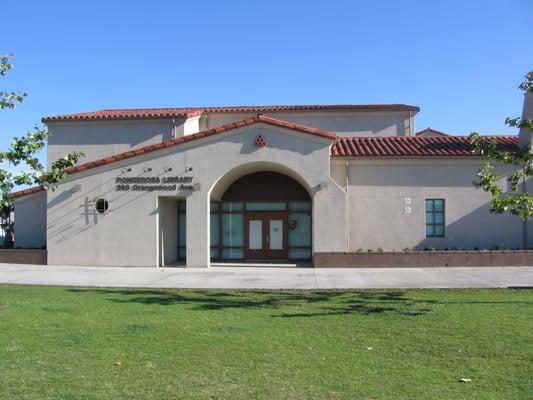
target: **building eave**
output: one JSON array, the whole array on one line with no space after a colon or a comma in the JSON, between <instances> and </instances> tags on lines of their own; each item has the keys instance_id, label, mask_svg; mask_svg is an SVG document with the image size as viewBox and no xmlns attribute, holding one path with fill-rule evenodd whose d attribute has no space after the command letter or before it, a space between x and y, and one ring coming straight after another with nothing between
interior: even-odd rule
<instances>
[{"instance_id":1,"label":"building eave","mask_svg":"<svg viewBox=\"0 0 533 400\"><path fill-rule=\"evenodd\" d=\"M42 118L43 123L75 121L114 120L131 120L154 119L187 118L207 113L263 113L286 112L341 111L408 111L416 113L420 111L419 107L405 104L344 104L322 105L282 105L260 106L238 106L204 107L164 108L124 109L108 109L95 111L61 115L49 116Z\"/></svg>"}]
</instances>

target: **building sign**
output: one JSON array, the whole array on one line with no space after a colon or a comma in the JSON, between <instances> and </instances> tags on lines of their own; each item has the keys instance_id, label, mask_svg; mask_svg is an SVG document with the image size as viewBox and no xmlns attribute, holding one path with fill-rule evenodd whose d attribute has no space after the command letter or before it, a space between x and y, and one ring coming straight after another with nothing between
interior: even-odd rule
<instances>
[{"instance_id":1,"label":"building sign","mask_svg":"<svg viewBox=\"0 0 533 400\"><path fill-rule=\"evenodd\" d=\"M189 176L150 177L144 176L142 177L138 176L136 177L117 177L115 180L117 191L141 191L145 192L160 191L191 191L194 189L192 183L193 177Z\"/></svg>"}]
</instances>

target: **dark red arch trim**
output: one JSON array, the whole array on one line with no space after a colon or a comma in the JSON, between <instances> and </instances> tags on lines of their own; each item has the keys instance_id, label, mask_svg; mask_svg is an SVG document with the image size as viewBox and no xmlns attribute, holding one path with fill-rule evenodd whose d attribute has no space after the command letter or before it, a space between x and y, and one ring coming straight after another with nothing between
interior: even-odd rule
<instances>
[{"instance_id":1,"label":"dark red arch trim","mask_svg":"<svg viewBox=\"0 0 533 400\"><path fill-rule=\"evenodd\" d=\"M291 177L276 172L262 171L246 175L238 179L230 185L222 197L222 201L309 201L310 197L308 193L302 185Z\"/></svg>"}]
</instances>

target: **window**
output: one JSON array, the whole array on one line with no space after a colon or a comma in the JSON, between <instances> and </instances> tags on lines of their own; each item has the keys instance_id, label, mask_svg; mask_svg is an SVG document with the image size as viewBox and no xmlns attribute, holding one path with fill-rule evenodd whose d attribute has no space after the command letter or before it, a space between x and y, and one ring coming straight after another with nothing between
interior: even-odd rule
<instances>
[{"instance_id":1,"label":"window","mask_svg":"<svg viewBox=\"0 0 533 400\"><path fill-rule=\"evenodd\" d=\"M99 198L95 201L94 206L94 208L96 212L102 214L108 211L109 205L107 200L103 198Z\"/></svg>"},{"instance_id":2,"label":"window","mask_svg":"<svg viewBox=\"0 0 533 400\"><path fill-rule=\"evenodd\" d=\"M244 239L244 202L223 202L221 203L211 202L211 259L244 259L243 243Z\"/></svg>"},{"instance_id":3,"label":"window","mask_svg":"<svg viewBox=\"0 0 533 400\"><path fill-rule=\"evenodd\" d=\"M286 203L280 202L281 203L275 202L264 202L266 203L258 202L250 202L246 203L246 211L282 211L286 210Z\"/></svg>"},{"instance_id":4,"label":"window","mask_svg":"<svg viewBox=\"0 0 533 400\"><path fill-rule=\"evenodd\" d=\"M179 202L178 205L178 259L186 259L186 228L187 224L186 211L186 202Z\"/></svg>"},{"instance_id":5,"label":"window","mask_svg":"<svg viewBox=\"0 0 533 400\"><path fill-rule=\"evenodd\" d=\"M426 215L426 237L444 237L445 215L445 199L426 199L425 203Z\"/></svg>"},{"instance_id":6,"label":"window","mask_svg":"<svg viewBox=\"0 0 533 400\"><path fill-rule=\"evenodd\" d=\"M311 259L311 232L312 228L311 221L311 202L290 202L288 205L289 212L288 217L288 246L289 244L288 258L292 260L307 260Z\"/></svg>"}]
</instances>

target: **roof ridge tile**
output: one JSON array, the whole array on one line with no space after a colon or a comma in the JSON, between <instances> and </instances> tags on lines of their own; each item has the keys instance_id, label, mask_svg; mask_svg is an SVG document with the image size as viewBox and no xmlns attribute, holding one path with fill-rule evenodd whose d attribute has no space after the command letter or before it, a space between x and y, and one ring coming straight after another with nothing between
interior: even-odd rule
<instances>
[{"instance_id":1,"label":"roof ridge tile","mask_svg":"<svg viewBox=\"0 0 533 400\"><path fill-rule=\"evenodd\" d=\"M400 103L395 104L318 104L296 105L268 105L230 106L180 107L146 108L102 109L94 111L50 116L42 118L42 122L72 121L79 120L140 119L169 118L173 117L184 118L197 115L204 112L226 112L230 113L247 112L269 112L292 111L313 111L330 110L351 111L365 110L369 111L374 110L402 110L418 112L420 107Z\"/></svg>"}]
</instances>

